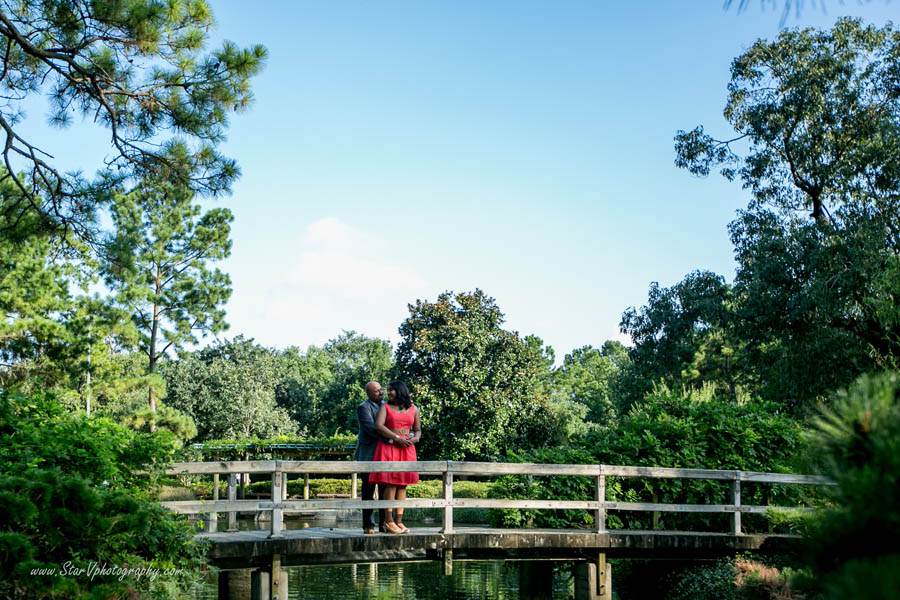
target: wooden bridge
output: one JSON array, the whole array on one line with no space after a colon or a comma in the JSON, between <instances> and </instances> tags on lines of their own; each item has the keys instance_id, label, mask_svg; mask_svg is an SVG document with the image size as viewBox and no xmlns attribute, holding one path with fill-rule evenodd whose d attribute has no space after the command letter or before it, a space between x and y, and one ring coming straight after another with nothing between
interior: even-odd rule
<instances>
[{"instance_id":1,"label":"wooden bridge","mask_svg":"<svg viewBox=\"0 0 900 600\"><path fill-rule=\"evenodd\" d=\"M795 536L744 532L741 523L743 514L760 514L777 507L746 505L741 502L741 483L792 485L829 485L833 482L821 476L696 469L681 469L601 465L575 465L425 461L415 463L414 470L423 475L438 475L444 484L441 498L362 501L356 497L356 473L411 471L410 463L275 460L187 463L175 463L167 472L174 475L205 475L214 477L213 500L163 502L165 506L178 513L207 515L208 531L199 535L212 541L209 558L223 570L220 575L220 598L238 597L246 593L232 576L242 572L254 597L285 600L288 584L281 567L298 565L443 560L445 573L451 573L453 560L496 559L536 561L524 570L521 590L530 590L533 597L544 597L551 583L552 560L575 561L576 598L611 598L611 572L606 558L710 558L733 555L739 551L779 552L797 540ZM285 530L284 514L398 506L439 509L442 515L441 527L419 528L406 535L386 534L364 535L359 522L350 529L327 527ZM555 500L456 498L453 494L454 478L504 475L551 476L580 476L594 479L592 500ZM686 479L720 481L730 485L730 501L725 504L681 504L607 501L606 488L608 478ZM559 509L592 511L594 525L590 530L500 529L454 526L454 510L471 508L550 510ZM607 529L607 511L628 511L729 514L730 533ZM352 475L352 492L350 499L308 500L309 475ZM237 476L244 473L271 476L271 493L268 499L237 500ZM237 513L266 514L265 530L237 531ZM286 477L302 476L306 482L303 500L287 500ZM216 513L228 513L228 531L216 532ZM219 476L228 476L228 498L219 499Z\"/></svg>"}]
</instances>

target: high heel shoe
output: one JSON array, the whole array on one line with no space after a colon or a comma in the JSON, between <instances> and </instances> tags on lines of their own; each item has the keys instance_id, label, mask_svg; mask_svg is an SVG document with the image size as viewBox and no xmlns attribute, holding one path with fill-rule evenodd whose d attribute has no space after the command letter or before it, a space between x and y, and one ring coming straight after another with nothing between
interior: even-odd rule
<instances>
[{"instance_id":1,"label":"high heel shoe","mask_svg":"<svg viewBox=\"0 0 900 600\"><path fill-rule=\"evenodd\" d=\"M393 522L382 522L382 526L385 530L387 532L395 534L399 534L403 531Z\"/></svg>"},{"instance_id":2,"label":"high heel shoe","mask_svg":"<svg viewBox=\"0 0 900 600\"><path fill-rule=\"evenodd\" d=\"M400 529L400 533L405 534L411 533L410 532L410 530L401 522L395 522L395 525Z\"/></svg>"}]
</instances>

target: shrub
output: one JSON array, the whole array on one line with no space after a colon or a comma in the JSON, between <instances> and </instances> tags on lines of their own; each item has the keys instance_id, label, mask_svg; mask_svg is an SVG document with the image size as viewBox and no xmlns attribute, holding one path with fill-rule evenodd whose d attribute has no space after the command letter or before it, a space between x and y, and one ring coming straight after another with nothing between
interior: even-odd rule
<instances>
[{"instance_id":1,"label":"shrub","mask_svg":"<svg viewBox=\"0 0 900 600\"><path fill-rule=\"evenodd\" d=\"M176 445L170 433L162 432L152 435L138 433L103 418L88 419L80 415L66 413L58 402L47 396L27 396L0 390L0 573L0 597L42 597L65 598L87 597L179 598L201 579L205 564L203 549L193 538L194 531L183 518L159 506L157 482ZM142 576L88 575L88 569L105 565L110 568L182 569L179 575ZM84 569L80 576L60 576L65 572L72 574L77 569ZM46 575L33 575L33 569L43 569Z\"/></svg>"}]
</instances>

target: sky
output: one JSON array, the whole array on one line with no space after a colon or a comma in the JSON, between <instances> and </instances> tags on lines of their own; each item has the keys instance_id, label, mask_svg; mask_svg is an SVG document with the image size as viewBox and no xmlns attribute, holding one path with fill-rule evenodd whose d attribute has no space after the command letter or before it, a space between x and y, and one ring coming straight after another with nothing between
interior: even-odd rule
<instances>
[{"instance_id":1,"label":"sky","mask_svg":"<svg viewBox=\"0 0 900 600\"><path fill-rule=\"evenodd\" d=\"M624 309L645 304L651 281L668 287L699 268L733 279L734 263L727 225L750 198L746 190L715 175L702 180L674 167L673 135L700 125L722 140L734 132L722 116L731 60L760 38L774 39L782 23L782 7L750 0L739 12L737 0L726 10L720 0L681 2L514 1L350 2L209 0L217 20L216 39L267 46L269 57L265 70L253 81L255 101L248 111L234 116L222 152L238 160L243 174L230 195L211 203L234 211L232 256L218 265L232 276L233 292L226 308L230 327L219 339L243 335L269 347L320 345L347 330L399 342L398 328L416 299L433 301L440 292L481 290L493 297L506 317L505 328L544 339L560 359L573 349L624 338L618 326ZM843 2L808 3L785 19L784 27L828 27L846 13L880 25L900 15L900 1ZM77 164L108 151L108 133L78 126L55 134L59 159ZM31 126L46 127L35 114Z\"/></svg>"}]
</instances>

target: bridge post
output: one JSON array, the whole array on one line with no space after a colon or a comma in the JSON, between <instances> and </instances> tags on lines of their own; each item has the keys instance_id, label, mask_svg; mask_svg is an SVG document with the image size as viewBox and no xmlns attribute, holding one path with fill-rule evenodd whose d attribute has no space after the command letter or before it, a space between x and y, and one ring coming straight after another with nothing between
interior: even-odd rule
<instances>
[{"instance_id":1,"label":"bridge post","mask_svg":"<svg viewBox=\"0 0 900 600\"><path fill-rule=\"evenodd\" d=\"M228 484L227 497L228 501L235 501L237 497L237 474L233 473L228 473ZM228 521L227 532L234 532L238 530L237 525L237 512L232 511L228 513Z\"/></svg>"},{"instance_id":2,"label":"bridge post","mask_svg":"<svg viewBox=\"0 0 900 600\"><path fill-rule=\"evenodd\" d=\"M519 597L523 599L534 600L551 600L553 595L553 561L524 561L519 563Z\"/></svg>"},{"instance_id":3,"label":"bridge post","mask_svg":"<svg viewBox=\"0 0 900 600\"><path fill-rule=\"evenodd\" d=\"M288 600L288 581L287 572L281 566L281 557L278 553L272 556L271 571L271 581L270 596L272 600Z\"/></svg>"},{"instance_id":4,"label":"bridge post","mask_svg":"<svg viewBox=\"0 0 900 600\"><path fill-rule=\"evenodd\" d=\"M606 532L606 510L605 506L606 484L606 477L602 474L603 466L600 464L601 474L595 478L595 500L601 504L595 512L595 529L598 533L602 533Z\"/></svg>"},{"instance_id":5,"label":"bridge post","mask_svg":"<svg viewBox=\"0 0 900 600\"><path fill-rule=\"evenodd\" d=\"M451 576L453 567L453 549L445 549L443 552L443 572L445 576Z\"/></svg>"},{"instance_id":6,"label":"bridge post","mask_svg":"<svg viewBox=\"0 0 900 600\"><path fill-rule=\"evenodd\" d=\"M251 573L252 569L241 569L237 570L220 570L218 576L218 600L243 600L251 597Z\"/></svg>"},{"instance_id":7,"label":"bridge post","mask_svg":"<svg viewBox=\"0 0 900 600\"><path fill-rule=\"evenodd\" d=\"M353 499L357 498L358 480L358 473L351 473L351 498Z\"/></svg>"},{"instance_id":8,"label":"bridge post","mask_svg":"<svg viewBox=\"0 0 900 600\"><path fill-rule=\"evenodd\" d=\"M309 500L310 489L309 484L310 478L309 473L304 473L304 479L303 500Z\"/></svg>"},{"instance_id":9,"label":"bridge post","mask_svg":"<svg viewBox=\"0 0 900 600\"><path fill-rule=\"evenodd\" d=\"M600 553L596 563L587 561L576 562L573 568L575 582L575 600L612 600L612 587L611 568L606 559L606 554Z\"/></svg>"},{"instance_id":10,"label":"bridge post","mask_svg":"<svg viewBox=\"0 0 900 600\"><path fill-rule=\"evenodd\" d=\"M742 535L741 510L741 471L735 471L732 483L732 502L735 508L732 520L732 535Z\"/></svg>"},{"instance_id":11,"label":"bridge post","mask_svg":"<svg viewBox=\"0 0 900 600\"><path fill-rule=\"evenodd\" d=\"M207 514L206 521L206 531L210 533L217 531L217 520L218 516L217 513L212 512ZM213 476L213 500L214 502L219 500L219 491L218 487L219 481L219 474L216 472Z\"/></svg>"},{"instance_id":12,"label":"bridge post","mask_svg":"<svg viewBox=\"0 0 900 600\"><path fill-rule=\"evenodd\" d=\"M269 538L275 538L282 537L283 515L283 509L277 507L282 501L282 487L283 471L275 471L272 475L272 495L271 493L272 503L276 506L272 508L271 531Z\"/></svg>"},{"instance_id":13,"label":"bridge post","mask_svg":"<svg viewBox=\"0 0 900 600\"><path fill-rule=\"evenodd\" d=\"M453 475L448 465L448 469L444 472L443 481L443 494L446 504L443 510L442 533L452 533L453 529L453 510L452 506L453 496Z\"/></svg>"}]
</instances>

